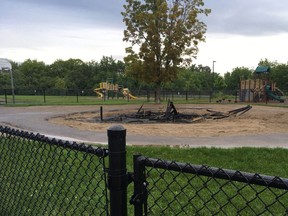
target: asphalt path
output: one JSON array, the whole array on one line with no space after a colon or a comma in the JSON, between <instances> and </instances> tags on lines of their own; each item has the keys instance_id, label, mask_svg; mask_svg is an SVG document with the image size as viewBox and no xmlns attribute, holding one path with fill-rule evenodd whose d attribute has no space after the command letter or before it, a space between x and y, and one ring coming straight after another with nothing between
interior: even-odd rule
<instances>
[{"instance_id":1,"label":"asphalt path","mask_svg":"<svg viewBox=\"0 0 288 216\"><path fill-rule=\"evenodd\" d=\"M0 124L3 126L13 127L18 129L41 134L49 137L71 141L90 143L107 144L107 132L95 132L86 130L82 130L66 126L53 124L48 121L49 118L73 113L91 111L98 111L101 107L99 106L50 106L16 107L0 107ZM255 147L277 147L288 148L288 132L281 134L277 133L273 134L253 135L244 136L222 137L204 137L194 138L172 137L144 135L136 135L130 134L128 130L126 140L128 145L159 145L172 146L195 147L205 146L208 147L219 147L223 148L252 146ZM129 107L122 106L122 110ZM112 109L110 106L106 109Z\"/></svg>"}]
</instances>

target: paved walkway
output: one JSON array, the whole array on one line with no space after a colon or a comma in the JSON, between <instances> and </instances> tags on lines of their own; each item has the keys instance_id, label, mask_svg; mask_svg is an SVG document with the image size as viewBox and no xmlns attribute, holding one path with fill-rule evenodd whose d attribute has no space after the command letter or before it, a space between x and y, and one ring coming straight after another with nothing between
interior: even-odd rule
<instances>
[{"instance_id":1,"label":"paved walkway","mask_svg":"<svg viewBox=\"0 0 288 216\"><path fill-rule=\"evenodd\" d=\"M78 112L91 111L95 111L99 110L99 106L50 106L28 107L0 107L0 124L5 125L23 130L27 130L31 132L38 133L51 137L72 141L107 144L107 132L96 132L81 130L74 128L53 124L47 121L49 118L61 115ZM241 147L245 146L264 147L279 147L288 148L288 134L276 134L254 135L244 136L222 137L210 137L192 138L170 137L143 135L136 135L130 134L127 130L127 143L131 145L155 145L186 146L197 147L201 146L214 147Z\"/></svg>"}]
</instances>

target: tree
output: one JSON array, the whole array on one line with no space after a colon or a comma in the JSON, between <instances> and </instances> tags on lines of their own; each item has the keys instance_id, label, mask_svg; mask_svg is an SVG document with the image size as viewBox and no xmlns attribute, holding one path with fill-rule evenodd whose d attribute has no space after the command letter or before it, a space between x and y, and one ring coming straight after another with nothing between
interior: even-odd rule
<instances>
[{"instance_id":1,"label":"tree","mask_svg":"<svg viewBox=\"0 0 288 216\"><path fill-rule=\"evenodd\" d=\"M124 32L124 36L123 40L131 44L131 46L126 48L127 55L124 59L127 64L127 74L138 80L155 84L156 88L156 102L160 103L160 95L161 85L166 82L172 81L177 78L178 66L184 63L191 63L191 58L196 56L198 49L198 43L205 40L206 26L203 22L198 19L199 15L203 14L207 16L211 10L203 8L204 4L203 0L126 0L125 11L122 13L124 22L127 28ZM138 50L134 51L136 47Z\"/></svg>"},{"instance_id":2,"label":"tree","mask_svg":"<svg viewBox=\"0 0 288 216\"><path fill-rule=\"evenodd\" d=\"M286 64L279 64L275 66L271 69L271 78L270 76L271 81L276 82L278 88L286 92L287 92L288 88L288 65Z\"/></svg>"},{"instance_id":3,"label":"tree","mask_svg":"<svg viewBox=\"0 0 288 216\"><path fill-rule=\"evenodd\" d=\"M274 67L278 65L279 63L276 61L271 61L266 58L265 59L261 59L258 64L258 66L263 66Z\"/></svg>"},{"instance_id":4,"label":"tree","mask_svg":"<svg viewBox=\"0 0 288 216\"><path fill-rule=\"evenodd\" d=\"M53 86L53 81L49 75L49 69L45 64L44 62L35 60L28 59L21 64L16 72L14 77L16 82L17 86L24 88L30 89L49 88L52 84Z\"/></svg>"},{"instance_id":5,"label":"tree","mask_svg":"<svg viewBox=\"0 0 288 216\"><path fill-rule=\"evenodd\" d=\"M244 80L252 78L253 71L251 69L244 67L238 67L233 69L232 73L229 72L224 74L225 83L226 83L228 91L229 90L234 90L238 89L240 84L240 80Z\"/></svg>"},{"instance_id":6,"label":"tree","mask_svg":"<svg viewBox=\"0 0 288 216\"><path fill-rule=\"evenodd\" d=\"M79 88L82 89L90 88L94 85L91 83L91 79L92 73L90 69L89 71L88 65L81 60L79 59L73 59L71 58L65 61L61 60L59 60L55 61L50 67L51 71L51 75L53 76L55 80L54 87L56 88L60 88L77 89Z\"/></svg>"},{"instance_id":7,"label":"tree","mask_svg":"<svg viewBox=\"0 0 288 216\"><path fill-rule=\"evenodd\" d=\"M286 91L288 90L287 85L288 87L288 64L279 63L276 61L271 61L266 58L264 59L265 60L261 59L258 65L266 66L270 67L270 72L269 77L272 82L276 82L278 88L284 91Z\"/></svg>"}]
</instances>

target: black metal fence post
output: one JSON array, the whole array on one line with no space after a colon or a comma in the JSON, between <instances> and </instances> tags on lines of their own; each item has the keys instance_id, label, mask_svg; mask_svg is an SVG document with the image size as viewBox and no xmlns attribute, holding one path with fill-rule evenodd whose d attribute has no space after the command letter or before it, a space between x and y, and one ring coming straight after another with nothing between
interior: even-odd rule
<instances>
[{"instance_id":1,"label":"black metal fence post","mask_svg":"<svg viewBox=\"0 0 288 216\"><path fill-rule=\"evenodd\" d=\"M147 90L147 102L150 102L150 92L151 91Z\"/></svg>"},{"instance_id":2,"label":"black metal fence post","mask_svg":"<svg viewBox=\"0 0 288 216\"><path fill-rule=\"evenodd\" d=\"M79 100L79 89L74 90L76 91L76 101L78 104Z\"/></svg>"},{"instance_id":3,"label":"black metal fence post","mask_svg":"<svg viewBox=\"0 0 288 216\"><path fill-rule=\"evenodd\" d=\"M145 177L145 167L141 163L139 159L143 156L139 155L141 154L137 154L133 156L134 176L134 194L131 200L130 199L130 203L134 205L134 216L138 216L147 215L147 191L146 189L147 185Z\"/></svg>"},{"instance_id":4,"label":"black metal fence post","mask_svg":"<svg viewBox=\"0 0 288 216\"><path fill-rule=\"evenodd\" d=\"M5 103L8 104L7 95L6 89L4 90L5 96Z\"/></svg>"},{"instance_id":5,"label":"black metal fence post","mask_svg":"<svg viewBox=\"0 0 288 216\"><path fill-rule=\"evenodd\" d=\"M110 216L127 216L127 194L128 176L126 166L126 130L123 126L119 125L115 125L110 127L107 131L108 139L109 160L108 181L108 187L110 191Z\"/></svg>"},{"instance_id":6,"label":"black metal fence post","mask_svg":"<svg viewBox=\"0 0 288 216\"><path fill-rule=\"evenodd\" d=\"M44 88L43 91L44 103L46 103L46 93Z\"/></svg>"}]
</instances>

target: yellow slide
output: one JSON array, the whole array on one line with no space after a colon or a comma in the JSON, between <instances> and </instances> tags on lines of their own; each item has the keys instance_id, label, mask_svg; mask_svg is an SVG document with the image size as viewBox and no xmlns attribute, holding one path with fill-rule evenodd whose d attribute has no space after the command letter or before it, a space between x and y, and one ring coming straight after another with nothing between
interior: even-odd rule
<instances>
[{"instance_id":1,"label":"yellow slide","mask_svg":"<svg viewBox=\"0 0 288 216\"><path fill-rule=\"evenodd\" d=\"M93 90L95 91L94 92L100 97L103 98L104 94L103 96L103 93L100 92L101 88L97 88Z\"/></svg>"},{"instance_id":2,"label":"yellow slide","mask_svg":"<svg viewBox=\"0 0 288 216\"><path fill-rule=\"evenodd\" d=\"M137 97L132 95L133 94L129 94L127 95L131 98L129 99L137 99Z\"/></svg>"},{"instance_id":3,"label":"yellow slide","mask_svg":"<svg viewBox=\"0 0 288 216\"><path fill-rule=\"evenodd\" d=\"M137 99L137 97L132 95L130 92L131 91L127 88L123 88L122 91L122 92L125 97L129 97L129 99Z\"/></svg>"}]
</instances>

